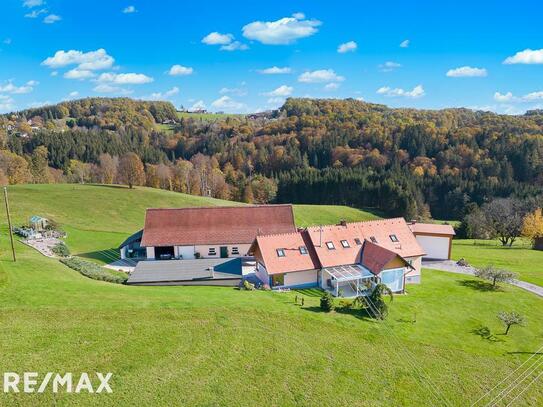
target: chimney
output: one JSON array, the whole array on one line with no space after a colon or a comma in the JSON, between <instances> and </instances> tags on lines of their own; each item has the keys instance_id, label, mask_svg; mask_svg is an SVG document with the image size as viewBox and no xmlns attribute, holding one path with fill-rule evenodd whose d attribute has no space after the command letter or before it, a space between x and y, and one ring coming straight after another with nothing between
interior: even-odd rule
<instances>
[{"instance_id":1,"label":"chimney","mask_svg":"<svg viewBox=\"0 0 543 407\"><path fill-rule=\"evenodd\" d=\"M417 223L417 219L412 219L411 222L412 226L413 225Z\"/></svg>"},{"instance_id":2,"label":"chimney","mask_svg":"<svg viewBox=\"0 0 543 407\"><path fill-rule=\"evenodd\" d=\"M341 219L339 223L339 226L343 226L346 227L347 223L345 219Z\"/></svg>"}]
</instances>

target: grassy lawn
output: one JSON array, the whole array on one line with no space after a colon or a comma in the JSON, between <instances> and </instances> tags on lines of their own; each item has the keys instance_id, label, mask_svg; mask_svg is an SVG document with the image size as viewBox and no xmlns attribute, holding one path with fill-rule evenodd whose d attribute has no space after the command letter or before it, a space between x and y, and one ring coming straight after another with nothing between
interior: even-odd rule
<instances>
[{"instance_id":1,"label":"grassy lawn","mask_svg":"<svg viewBox=\"0 0 543 407\"><path fill-rule=\"evenodd\" d=\"M480 291L470 277L426 270L423 284L409 287L409 295L396 297L391 305L391 314L384 323L367 320L352 312L321 313L318 308L318 297L310 290L296 293L242 292L230 288L196 287L128 287L90 280L20 244L16 245L20 260L15 265L9 261L6 239L1 239L0 274L0 364L10 371L113 372L113 395L61 394L7 395L0 392L0 405L158 405L400 405L415 406L440 404L427 389L429 382L454 405L467 405L508 374L543 343L543 300L509 285L499 292ZM495 315L501 309L514 309L526 315L528 322L525 327L514 327L506 337ZM534 386L519 400L519 405L540 405L543 399L542 386ZM410 353L425 375L417 376L404 356ZM294 306L293 295L305 295L305 307ZM491 336L480 334L486 326ZM0 232L6 237L5 224Z\"/></svg>"},{"instance_id":2,"label":"grassy lawn","mask_svg":"<svg viewBox=\"0 0 543 407\"><path fill-rule=\"evenodd\" d=\"M368 220L379 219L378 212L374 212L364 211L346 206L334 205L294 205L295 223L296 221L297 226L303 227L315 225L321 225L334 224L343 219L349 222L364 221Z\"/></svg>"},{"instance_id":3,"label":"grassy lawn","mask_svg":"<svg viewBox=\"0 0 543 407\"><path fill-rule=\"evenodd\" d=\"M519 279L539 285L543 286L543 251L532 250L527 240L518 240L511 248L502 246L498 241L468 240L453 240L452 258L457 260L463 257L473 266L479 267L491 264L503 268L513 271L519 274Z\"/></svg>"},{"instance_id":4,"label":"grassy lawn","mask_svg":"<svg viewBox=\"0 0 543 407\"><path fill-rule=\"evenodd\" d=\"M197 120L210 121L214 121L222 119L229 117L234 117L241 118L246 115L241 114L219 113L199 113L181 112L177 112L178 118L191 118Z\"/></svg>"}]
</instances>

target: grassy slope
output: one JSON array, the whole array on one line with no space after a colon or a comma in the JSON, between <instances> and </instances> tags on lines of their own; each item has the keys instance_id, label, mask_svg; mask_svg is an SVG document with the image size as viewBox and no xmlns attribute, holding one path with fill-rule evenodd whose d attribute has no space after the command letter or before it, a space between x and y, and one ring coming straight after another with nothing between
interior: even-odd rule
<instances>
[{"instance_id":1,"label":"grassy slope","mask_svg":"<svg viewBox=\"0 0 543 407\"><path fill-rule=\"evenodd\" d=\"M421 286L410 286L408 295L395 297L389 319L384 323L365 320L348 313L321 314L317 308L318 298L307 292L304 309L292 304L295 293L241 292L226 288L194 287L133 287L113 285L88 279L18 243L19 263L9 262L7 240L0 242L0 330L0 366L8 366L11 371L113 371L113 396L99 396L102 405L340 405L440 405L421 384L392 341L388 328L392 328L430 378L455 405L466 405L503 378L540 346L543 340L543 300L509 285L500 292L487 292L471 277L426 271ZM11 200L16 220L22 222L32 213L49 216L68 226L72 247L88 250L108 248L142 225L144 207L231 203L142 188L134 190L94 186L11 186ZM337 222L337 215L351 220L345 211L326 207L324 218L315 206L295 208L298 224ZM518 310L528 318L526 327L513 327L509 336L500 335L502 328L495 316L499 310ZM51 394L8 396L0 393L0 405L51 405ZM96 405L96 397L63 394L56 397L57 405ZM539 406L543 399L543 388L534 385L518 404ZM476 333L487 326L492 336L486 340ZM4 223L0 236L7 236Z\"/></svg>"},{"instance_id":2,"label":"grassy slope","mask_svg":"<svg viewBox=\"0 0 543 407\"><path fill-rule=\"evenodd\" d=\"M528 242L520 240L515 243L513 247L509 248L503 248L498 241L464 240L456 240L453 245L452 256L455 259L464 258L472 265L481 267L490 264L513 271L519 274L519 279L543 286L543 252L532 250Z\"/></svg>"}]
</instances>

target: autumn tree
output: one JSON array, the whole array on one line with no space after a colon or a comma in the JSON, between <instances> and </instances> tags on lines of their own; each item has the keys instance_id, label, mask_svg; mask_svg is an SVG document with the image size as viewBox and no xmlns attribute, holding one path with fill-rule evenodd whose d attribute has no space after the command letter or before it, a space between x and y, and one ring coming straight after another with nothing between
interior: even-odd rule
<instances>
[{"instance_id":1,"label":"autumn tree","mask_svg":"<svg viewBox=\"0 0 543 407\"><path fill-rule=\"evenodd\" d=\"M145 182L145 173L143 164L140 158L134 153L130 152L122 156L119 162L118 173L119 178L121 182L127 184L131 188L136 185L143 185Z\"/></svg>"},{"instance_id":2,"label":"autumn tree","mask_svg":"<svg viewBox=\"0 0 543 407\"><path fill-rule=\"evenodd\" d=\"M536 244L539 240L543 239L543 212L541 208L538 208L532 213L527 214L524 218L523 222L522 231L522 235L532 240L535 249Z\"/></svg>"},{"instance_id":3,"label":"autumn tree","mask_svg":"<svg viewBox=\"0 0 543 407\"><path fill-rule=\"evenodd\" d=\"M276 182L272 179L259 175L257 175L252 179L250 183L254 198L254 202L258 204L265 204L271 202L275 197L277 193L277 186Z\"/></svg>"},{"instance_id":4,"label":"autumn tree","mask_svg":"<svg viewBox=\"0 0 543 407\"><path fill-rule=\"evenodd\" d=\"M0 168L8 178L9 184L15 184L28 183L31 178L31 174L26 160L16 154L6 150L0 150Z\"/></svg>"},{"instance_id":5,"label":"autumn tree","mask_svg":"<svg viewBox=\"0 0 543 407\"><path fill-rule=\"evenodd\" d=\"M117 173L118 161L117 157L112 157L110 154L104 153L99 155L99 168L101 175L101 182L105 184L113 184L115 180Z\"/></svg>"}]
</instances>

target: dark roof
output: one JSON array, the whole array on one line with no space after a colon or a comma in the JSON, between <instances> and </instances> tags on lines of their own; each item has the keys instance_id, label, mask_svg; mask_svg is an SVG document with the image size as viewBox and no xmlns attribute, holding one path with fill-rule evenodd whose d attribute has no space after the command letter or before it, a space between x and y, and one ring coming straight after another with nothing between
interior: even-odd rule
<instances>
[{"instance_id":1,"label":"dark roof","mask_svg":"<svg viewBox=\"0 0 543 407\"><path fill-rule=\"evenodd\" d=\"M124 241L119 245L118 249L122 249L121 248L137 241L141 241L143 233L143 229L141 229L130 236Z\"/></svg>"},{"instance_id":2,"label":"dark roof","mask_svg":"<svg viewBox=\"0 0 543 407\"><path fill-rule=\"evenodd\" d=\"M147 209L141 246L156 246L211 244L251 244L257 235L295 232L294 216L291 205L255 205L253 206L219 207L202 207L171 209Z\"/></svg>"},{"instance_id":3,"label":"dark roof","mask_svg":"<svg viewBox=\"0 0 543 407\"><path fill-rule=\"evenodd\" d=\"M362 259L361 264L374 274L377 275L381 273L386 265L391 261L397 257L398 257L405 263L403 264L409 265L409 263L404 259L396 253L383 247L373 243L369 240L365 240L364 245L362 251Z\"/></svg>"},{"instance_id":4,"label":"dark roof","mask_svg":"<svg viewBox=\"0 0 543 407\"><path fill-rule=\"evenodd\" d=\"M242 277L241 259L237 258L218 259L171 260L140 261L130 275L127 281L128 284L138 284L164 282L183 282L190 281L195 282L200 281L203 283L214 280L239 279ZM215 269L212 277L210 268Z\"/></svg>"}]
</instances>

